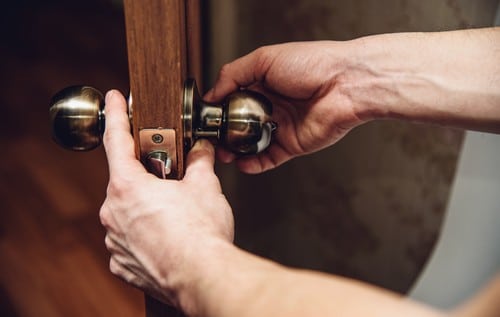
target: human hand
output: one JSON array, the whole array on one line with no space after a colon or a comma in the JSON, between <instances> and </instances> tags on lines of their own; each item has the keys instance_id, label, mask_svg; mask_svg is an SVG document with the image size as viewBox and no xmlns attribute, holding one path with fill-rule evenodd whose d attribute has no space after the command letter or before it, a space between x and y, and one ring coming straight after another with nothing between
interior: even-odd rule
<instances>
[{"instance_id":1,"label":"human hand","mask_svg":"<svg viewBox=\"0 0 500 317\"><path fill-rule=\"evenodd\" d=\"M205 100L213 102L220 100L230 93L240 88L248 88L259 91L269 97L274 105L273 118L278 124L275 138L267 150L255 156L238 158L236 164L245 173L259 173L277 166L294 157L317 151L336 142L353 128L367 120L360 117L356 108L342 86L349 81L344 74L348 43L341 48L337 42L313 42L291 43L262 47L249 54L226 65L221 69L216 84L205 96ZM217 153L220 160L227 163L236 159L235 155L218 148Z\"/></svg>"},{"instance_id":2,"label":"human hand","mask_svg":"<svg viewBox=\"0 0 500 317\"><path fill-rule=\"evenodd\" d=\"M131 136L125 101L120 92L112 91L106 95L106 127L104 135L104 144L109 164L110 178L106 198L100 210L101 221L107 230L105 241L106 246L111 253L110 268L112 273L161 300L179 306L177 292L181 288L190 283L189 261L202 261L199 254L210 254L209 250L212 244L220 241L231 242L233 238L233 219L231 209L221 190L219 181L213 170L214 160L214 150L211 144L205 140L198 141L188 154L185 177L181 180L162 180L148 173L135 157L133 137Z\"/></svg>"}]
</instances>

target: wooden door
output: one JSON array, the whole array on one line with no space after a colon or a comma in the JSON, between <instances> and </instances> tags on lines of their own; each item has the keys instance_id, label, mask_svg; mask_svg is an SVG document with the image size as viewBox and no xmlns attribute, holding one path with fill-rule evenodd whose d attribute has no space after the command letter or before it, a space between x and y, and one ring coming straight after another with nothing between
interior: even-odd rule
<instances>
[{"instance_id":1,"label":"wooden door","mask_svg":"<svg viewBox=\"0 0 500 317\"><path fill-rule=\"evenodd\" d=\"M124 0L129 65L130 89L132 99L133 131L136 147L136 154L139 158L144 159L141 154L152 133L159 133L164 136L164 140L173 158L172 172L169 176L177 179L182 178L184 171L184 161L185 153L183 141L182 104L184 82L187 77L201 79L199 0ZM180 316L180 313L150 297L146 296L146 316Z\"/></svg>"},{"instance_id":2,"label":"wooden door","mask_svg":"<svg viewBox=\"0 0 500 317\"><path fill-rule=\"evenodd\" d=\"M175 146L177 154L175 167L171 177L182 178L184 169L182 112L183 84L187 77L201 78L200 43L199 0L146 0L140 1L124 0L130 79L130 88L132 97L133 117L133 132L136 144L136 153L140 157L140 144L141 130L162 128L174 130L175 136Z\"/></svg>"}]
</instances>

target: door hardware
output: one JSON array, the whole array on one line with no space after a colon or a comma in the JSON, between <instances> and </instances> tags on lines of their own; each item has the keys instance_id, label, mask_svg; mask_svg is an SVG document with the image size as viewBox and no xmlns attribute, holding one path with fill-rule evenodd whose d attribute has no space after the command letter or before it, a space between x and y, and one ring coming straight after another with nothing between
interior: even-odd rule
<instances>
[{"instance_id":1,"label":"door hardware","mask_svg":"<svg viewBox=\"0 0 500 317\"><path fill-rule=\"evenodd\" d=\"M187 153L197 139L205 138L223 146L234 153L239 155L254 154L262 151L269 146L273 132L276 128L276 123L272 121L272 104L266 97L259 93L249 90L239 90L229 95L220 103L207 103L201 99L194 80L189 79L185 81L183 101L183 128L184 148L182 152L178 152L175 143L176 130L165 127L140 128L139 134L140 159L149 171L162 178L166 177L176 166L177 156ZM70 86L60 91L52 98L49 111L52 136L55 142L67 149L78 151L92 150L101 144L105 126L104 98L102 93L96 89L89 86ZM131 98L129 98L129 117L132 116Z\"/></svg>"},{"instance_id":2,"label":"door hardware","mask_svg":"<svg viewBox=\"0 0 500 317\"><path fill-rule=\"evenodd\" d=\"M159 129L143 129L139 130L140 155L141 161L148 171L160 178L165 178L173 176L171 171L175 171L177 166L177 155L175 138L176 134L175 130L158 128Z\"/></svg>"},{"instance_id":3,"label":"door hardware","mask_svg":"<svg viewBox=\"0 0 500 317\"><path fill-rule=\"evenodd\" d=\"M259 153L269 146L272 134L277 126L272 120L272 104L266 97L259 93L251 90L242 90L234 92L228 96L220 103L208 103L202 100L194 80L187 79L184 88L183 114L185 146L189 149L197 138L207 138L221 144L234 153L242 155Z\"/></svg>"}]
</instances>

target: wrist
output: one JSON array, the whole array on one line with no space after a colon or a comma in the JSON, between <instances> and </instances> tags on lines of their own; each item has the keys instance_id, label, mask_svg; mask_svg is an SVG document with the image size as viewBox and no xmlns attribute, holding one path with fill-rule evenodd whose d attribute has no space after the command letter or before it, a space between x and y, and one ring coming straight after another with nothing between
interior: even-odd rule
<instances>
[{"instance_id":1,"label":"wrist","mask_svg":"<svg viewBox=\"0 0 500 317\"><path fill-rule=\"evenodd\" d=\"M188 316L196 316L199 312L203 310L201 297L203 296L207 289L210 289L212 283L211 278L224 278L224 272L221 271L225 266L223 262L236 247L231 243L225 240L218 238L204 239L203 245L199 245L199 247L190 249L185 257L185 260L177 275L174 290L177 304Z\"/></svg>"},{"instance_id":2,"label":"wrist","mask_svg":"<svg viewBox=\"0 0 500 317\"><path fill-rule=\"evenodd\" d=\"M234 245L222 239L218 240L214 239L206 243L205 247L193 253L193 257L185 266L182 282L176 290L178 304L184 313L190 316L203 316L207 315L216 316L226 315L231 316L238 316L241 309L241 303L256 300L267 286L268 281L276 274L277 270L281 270L281 266L268 260L255 256L240 249Z\"/></svg>"},{"instance_id":3,"label":"wrist","mask_svg":"<svg viewBox=\"0 0 500 317\"><path fill-rule=\"evenodd\" d=\"M380 119L391 119L400 118L410 114L405 111L412 107L408 106L414 96L408 95L409 89L426 86L427 82L425 75L420 73L418 58L415 53L415 47L410 47L411 43L421 34L414 33L410 34L389 34L370 36L357 39L348 42L351 47L345 72L339 79L341 86L352 104L353 110L362 122ZM406 45L402 43L406 41Z\"/></svg>"}]
</instances>

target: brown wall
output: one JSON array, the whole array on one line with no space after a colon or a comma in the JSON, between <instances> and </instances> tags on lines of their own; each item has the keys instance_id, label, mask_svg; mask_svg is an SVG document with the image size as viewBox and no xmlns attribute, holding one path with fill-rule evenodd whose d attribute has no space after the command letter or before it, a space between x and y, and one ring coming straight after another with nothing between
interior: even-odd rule
<instances>
[{"instance_id":1,"label":"brown wall","mask_svg":"<svg viewBox=\"0 0 500 317\"><path fill-rule=\"evenodd\" d=\"M219 173L223 180L223 187L234 208L237 223L236 238L238 244L244 248L288 265L317 269L358 278L402 292L407 290L425 262L437 238L444 213L462 139L462 132L443 128L395 122L374 122L358 128L336 145L317 154L297 159L274 171L257 176L242 175L232 167L219 167ZM211 7L210 42L211 79L215 78L217 70L223 63L263 45L296 40L346 40L365 35L400 31L438 31L491 25L498 0L450 0L446 1L392 0L372 1L352 0L336 1L304 0L246 1L214 0Z\"/></svg>"},{"instance_id":2,"label":"brown wall","mask_svg":"<svg viewBox=\"0 0 500 317\"><path fill-rule=\"evenodd\" d=\"M106 0L69 1L61 0L20 0L4 3L0 12L0 33L2 40L0 51L0 139L1 148L0 163L0 317L122 316L127 317L143 315L143 293L116 279L108 270L109 254L104 246L104 231L99 222L98 213L105 194L107 178L106 160L102 148L86 153L76 153L62 149L51 140L48 118L48 107L51 96L66 85L89 84L104 91L114 87L126 93L128 88L127 61L122 8L110 5Z\"/></svg>"}]
</instances>

